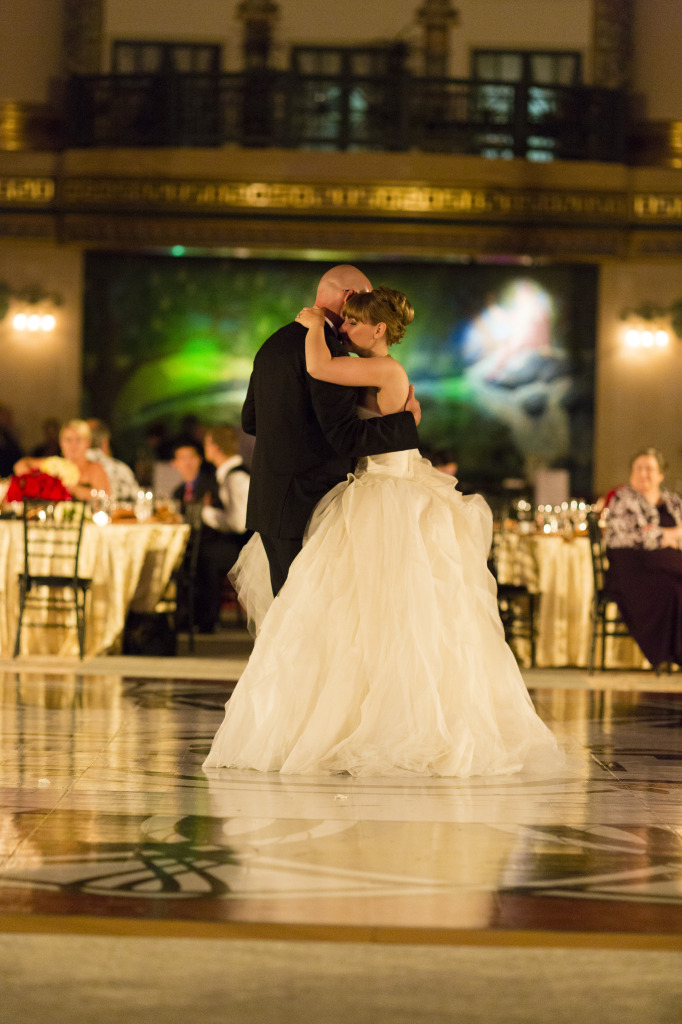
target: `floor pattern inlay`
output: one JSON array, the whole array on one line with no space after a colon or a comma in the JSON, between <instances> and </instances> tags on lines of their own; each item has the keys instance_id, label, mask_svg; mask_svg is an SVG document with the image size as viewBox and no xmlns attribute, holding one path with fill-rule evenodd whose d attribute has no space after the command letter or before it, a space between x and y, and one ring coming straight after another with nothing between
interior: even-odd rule
<instances>
[{"instance_id":1,"label":"floor pattern inlay","mask_svg":"<svg viewBox=\"0 0 682 1024\"><path fill-rule=\"evenodd\" d=\"M7 672L0 677L0 915L96 916L122 919L272 925L280 928L435 929L454 934L478 930L664 936L674 947L682 934L682 690L544 687L531 691L540 714L573 753L571 771L555 778L516 776L464 780L409 778L292 777L200 768L234 681L58 672Z\"/></svg>"}]
</instances>

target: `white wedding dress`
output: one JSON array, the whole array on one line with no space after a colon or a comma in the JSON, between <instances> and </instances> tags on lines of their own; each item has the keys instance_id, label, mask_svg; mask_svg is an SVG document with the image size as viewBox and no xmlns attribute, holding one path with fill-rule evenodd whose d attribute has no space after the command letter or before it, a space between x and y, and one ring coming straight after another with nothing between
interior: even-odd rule
<instances>
[{"instance_id":1,"label":"white wedding dress","mask_svg":"<svg viewBox=\"0 0 682 1024\"><path fill-rule=\"evenodd\" d=\"M468 777L521 771L552 772L563 766L563 756L552 733L537 716L513 655L505 641L497 607L495 582L486 565L491 542L492 514L482 497L459 494L453 481L413 450L360 459L354 473L327 494L314 510L303 549L291 567L286 584L273 602L264 550L257 534L246 546L231 576L258 632L251 658L230 699L204 768L229 767L296 774L347 772L356 776L415 775Z\"/></svg>"}]
</instances>

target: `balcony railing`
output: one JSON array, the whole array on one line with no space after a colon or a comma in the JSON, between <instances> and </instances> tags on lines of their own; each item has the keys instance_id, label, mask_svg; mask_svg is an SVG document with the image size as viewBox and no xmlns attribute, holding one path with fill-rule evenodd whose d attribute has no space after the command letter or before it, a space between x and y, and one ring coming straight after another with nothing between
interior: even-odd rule
<instances>
[{"instance_id":1,"label":"balcony railing","mask_svg":"<svg viewBox=\"0 0 682 1024\"><path fill-rule=\"evenodd\" d=\"M233 144L245 147L277 147L334 151L355 150L406 151L410 150L536 160L591 160L615 162L624 161L625 97L621 92L579 87L560 87L466 80L396 77L336 77L259 71L239 74L144 74L76 77L70 80L67 95L67 146L77 148L106 147L209 147Z\"/></svg>"}]
</instances>

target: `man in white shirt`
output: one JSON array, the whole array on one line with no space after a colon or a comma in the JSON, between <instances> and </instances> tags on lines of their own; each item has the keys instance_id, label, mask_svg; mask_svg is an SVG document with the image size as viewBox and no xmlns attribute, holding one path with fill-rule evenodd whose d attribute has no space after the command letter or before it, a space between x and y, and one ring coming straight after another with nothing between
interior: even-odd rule
<instances>
[{"instance_id":1,"label":"man in white shirt","mask_svg":"<svg viewBox=\"0 0 682 1024\"><path fill-rule=\"evenodd\" d=\"M111 498L120 501L130 501L135 500L140 486L136 479L132 470L128 465L112 456L110 444L110 430L104 422L98 419L89 419L87 422L91 432L91 446L86 455L89 460L98 463L103 466L111 486Z\"/></svg>"},{"instance_id":2,"label":"man in white shirt","mask_svg":"<svg viewBox=\"0 0 682 1024\"><path fill-rule=\"evenodd\" d=\"M250 478L239 452L239 433L233 428L223 424L209 427L204 439L205 458L215 466L218 486L218 500L206 493L202 513L203 526L199 549L197 567L195 617L200 632L213 632L219 621L224 578L251 534L246 528L246 511Z\"/></svg>"}]
</instances>

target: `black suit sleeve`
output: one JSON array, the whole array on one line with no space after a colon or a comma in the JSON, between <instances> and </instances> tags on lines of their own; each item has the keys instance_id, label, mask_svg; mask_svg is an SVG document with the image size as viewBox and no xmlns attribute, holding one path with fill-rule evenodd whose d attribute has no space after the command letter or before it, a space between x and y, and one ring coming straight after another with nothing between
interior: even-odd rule
<instances>
[{"instance_id":1,"label":"black suit sleeve","mask_svg":"<svg viewBox=\"0 0 682 1024\"><path fill-rule=\"evenodd\" d=\"M253 381L253 374L249 381L247 393L242 409L241 418L242 428L245 433L256 436L256 416Z\"/></svg>"},{"instance_id":2,"label":"black suit sleeve","mask_svg":"<svg viewBox=\"0 0 682 1024\"><path fill-rule=\"evenodd\" d=\"M357 413L357 389L309 378L313 407L326 439L339 456L353 458L419 447L418 435L414 416L407 411L367 420L359 419Z\"/></svg>"}]
</instances>

